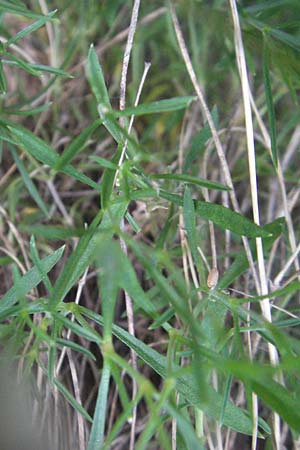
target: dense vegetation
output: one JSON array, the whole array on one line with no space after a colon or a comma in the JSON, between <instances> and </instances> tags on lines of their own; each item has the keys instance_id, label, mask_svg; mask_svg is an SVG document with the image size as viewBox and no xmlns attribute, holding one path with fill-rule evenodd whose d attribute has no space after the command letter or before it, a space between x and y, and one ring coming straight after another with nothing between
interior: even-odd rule
<instances>
[{"instance_id":1,"label":"dense vegetation","mask_svg":"<svg viewBox=\"0 0 300 450\"><path fill-rule=\"evenodd\" d=\"M6 390L13 394L15 384L26 381L32 392L27 400L36 434L47 448L64 450L135 449L299 449L300 416L299 269L299 116L300 45L299 0L238 1L234 0L137 1L121 0L62 0L0 1L1 26L0 205L0 336L2 363L18 375ZM13 397L0 403L5 416Z\"/></svg>"}]
</instances>

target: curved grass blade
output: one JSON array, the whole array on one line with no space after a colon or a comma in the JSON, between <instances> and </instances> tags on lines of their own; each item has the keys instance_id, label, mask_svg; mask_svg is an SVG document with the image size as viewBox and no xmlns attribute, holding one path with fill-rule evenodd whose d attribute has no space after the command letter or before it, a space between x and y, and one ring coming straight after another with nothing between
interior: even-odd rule
<instances>
[{"instance_id":1,"label":"curved grass blade","mask_svg":"<svg viewBox=\"0 0 300 450\"><path fill-rule=\"evenodd\" d=\"M195 215L195 211L194 204L192 199L191 192L187 186L184 193L183 211L185 228L187 235L188 242L192 253L193 258L199 273L201 286L206 286L206 275L205 277L206 271L203 262L201 259L197 250L196 227Z\"/></svg>"},{"instance_id":2,"label":"curved grass blade","mask_svg":"<svg viewBox=\"0 0 300 450\"><path fill-rule=\"evenodd\" d=\"M88 422L92 423L92 419L90 416L83 407L82 407L68 390L58 379L54 378L53 381L54 384L74 409L76 411L82 415Z\"/></svg>"},{"instance_id":3,"label":"curved grass blade","mask_svg":"<svg viewBox=\"0 0 300 450\"><path fill-rule=\"evenodd\" d=\"M4 45L5 48L9 47L12 44L16 43L18 40L23 38L29 34L37 30L43 26L48 22L53 20L54 15L56 14L57 10L55 10L42 17L32 24L17 33L12 37L8 39L8 40Z\"/></svg>"},{"instance_id":4,"label":"curved grass blade","mask_svg":"<svg viewBox=\"0 0 300 450\"><path fill-rule=\"evenodd\" d=\"M83 149L87 141L90 136L99 126L103 122L99 119L98 119L80 133L64 151L60 157L56 161L54 166L54 170L58 171L63 169L66 165L70 163L73 158Z\"/></svg>"},{"instance_id":5,"label":"curved grass blade","mask_svg":"<svg viewBox=\"0 0 300 450\"><path fill-rule=\"evenodd\" d=\"M117 111L111 110L108 115L112 114L116 118L133 115L137 116L158 113L162 113L176 111L188 107L192 101L198 98L194 96L187 96L185 97L178 97L169 99L165 99L153 102L137 105L139 106L131 107L127 108L121 111Z\"/></svg>"},{"instance_id":6,"label":"curved grass blade","mask_svg":"<svg viewBox=\"0 0 300 450\"><path fill-rule=\"evenodd\" d=\"M149 176L153 179L166 179L184 182L189 184L193 184L197 185L211 189L214 189L224 191L228 191L231 189L226 186L220 183L215 182L198 177L196 177L186 174L171 174L165 173L167 174L154 174Z\"/></svg>"},{"instance_id":7,"label":"curved grass blade","mask_svg":"<svg viewBox=\"0 0 300 450\"><path fill-rule=\"evenodd\" d=\"M7 83L5 73L4 73L2 60L0 60L0 91L2 95L6 94L7 90Z\"/></svg>"},{"instance_id":8,"label":"curved grass blade","mask_svg":"<svg viewBox=\"0 0 300 450\"><path fill-rule=\"evenodd\" d=\"M267 45L266 44L266 37L264 37L263 52L263 74L265 90L267 108L270 132L271 144L272 156L272 160L276 170L277 170L278 166L278 160L277 143L276 134L275 117L275 113L272 93L270 77L270 71L269 67L270 63L270 57Z\"/></svg>"},{"instance_id":9,"label":"curved grass blade","mask_svg":"<svg viewBox=\"0 0 300 450\"><path fill-rule=\"evenodd\" d=\"M15 124L11 121L5 120L5 124L9 130L11 135L16 142L15 143L39 161L47 165L53 169L59 157L53 149L46 142L41 139L37 137L31 132L25 128ZM89 185L95 189L99 190L100 186L88 177L74 169L71 165L64 167L63 172L69 175L85 184ZM1 118L1 121L4 122L4 119Z\"/></svg>"},{"instance_id":10,"label":"curved grass blade","mask_svg":"<svg viewBox=\"0 0 300 450\"><path fill-rule=\"evenodd\" d=\"M110 372L110 365L109 361L105 357L101 377L101 381L98 393L95 411L89 440L87 450L98 450L102 447L104 439L104 431L106 414L106 410L108 394L109 390Z\"/></svg>"},{"instance_id":11,"label":"curved grass blade","mask_svg":"<svg viewBox=\"0 0 300 450\"><path fill-rule=\"evenodd\" d=\"M198 407L218 422L223 404L223 396L218 393L208 384L205 385L205 402L203 399L199 390L198 382L196 382L195 377L191 374L187 374L176 377L176 390L181 393L188 403ZM113 325L113 332L121 341L134 350L143 361L151 367L161 376L165 378L167 374L167 369L168 365L167 358L145 344L141 341L131 335L120 327ZM245 434L252 435L252 421L245 412L236 406L232 402L228 402L225 409L223 418L224 418L223 424L236 431ZM80 309L81 313L103 326L103 320L101 316L81 306ZM174 372L178 369L174 366Z\"/></svg>"},{"instance_id":12,"label":"curved grass blade","mask_svg":"<svg viewBox=\"0 0 300 450\"><path fill-rule=\"evenodd\" d=\"M94 48L93 43L90 47L87 60L86 69L86 74L94 95L98 104L102 103L105 104L108 109L112 109L111 108L108 92L107 90L103 73L97 54Z\"/></svg>"},{"instance_id":13,"label":"curved grass blade","mask_svg":"<svg viewBox=\"0 0 300 450\"><path fill-rule=\"evenodd\" d=\"M98 245L101 238L100 231L108 231L108 235L112 236L116 227L118 227L127 209L127 203L118 203L112 206L103 214L101 210L81 238L76 248L68 260L64 268L56 282L53 288L53 296L51 300L53 304L57 304L62 301L71 288L78 280L88 266L93 262L98 250ZM101 225L98 224L102 217Z\"/></svg>"},{"instance_id":14,"label":"curved grass blade","mask_svg":"<svg viewBox=\"0 0 300 450\"><path fill-rule=\"evenodd\" d=\"M3 310L12 306L25 296L35 287L42 281L42 277L40 271L37 267L33 267L3 296L0 303L0 310ZM44 272L48 273L60 259L64 251L65 246L62 246L57 250L50 255L42 259L40 262Z\"/></svg>"},{"instance_id":15,"label":"curved grass blade","mask_svg":"<svg viewBox=\"0 0 300 450\"><path fill-rule=\"evenodd\" d=\"M34 13L27 8L26 8L24 4L18 4L14 3L14 4L10 1L0 1L0 11L4 12L5 13L9 13L26 17L33 18L38 18L38 19L43 17L43 15Z\"/></svg>"},{"instance_id":16,"label":"curved grass blade","mask_svg":"<svg viewBox=\"0 0 300 450\"><path fill-rule=\"evenodd\" d=\"M46 217L49 218L49 212L44 202L40 196L38 191L27 172L25 167L23 163L18 156L16 151L11 145L10 148L10 152L11 152L16 165L20 173L24 183L28 191L35 202L39 207Z\"/></svg>"},{"instance_id":17,"label":"curved grass blade","mask_svg":"<svg viewBox=\"0 0 300 450\"><path fill-rule=\"evenodd\" d=\"M223 229L227 229L240 236L269 238L273 233L266 230L268 229L259 226L249 219L230 209L221 205L203 201L193 200L195 207L196 214L197 214L203 218L211 221ZM156 190L152 188L138 191L131 195L132 199L138 199L146 197L156 197L158 196L180 206L184 205L183 197L177 194L170 193L162 189Z\"/></svg>"},{"instance_id":18,"label":"curved grass blade","mask_svg":"<svg viewBox=\"0 0 300 450\"><path fill-rule=\"evenodd\" d=\"M61 240L66 241L64 240L70 239L74 237L81 237L85 232L84 228L78 228L58 226L44 225L21 225L20 228L21 231L26 233L33 234L36 236L42 237L46 239L53 240Z\"/></svg>"},{"instance_id":19,"label":"curved grass blade","mask_svg":"<svg viewBox=\"0 0 300 450\"><path fill-rule=\"evenodd\" d=\"M79 352L85 355L95 361L96 359L95 355L90 351L84 347L72 341L65 339L61 338L57 338L56 340L57 344L58 344L65 347L70 348L70 349L76 351L74 352Z\"/></svg>"}]
</instances>

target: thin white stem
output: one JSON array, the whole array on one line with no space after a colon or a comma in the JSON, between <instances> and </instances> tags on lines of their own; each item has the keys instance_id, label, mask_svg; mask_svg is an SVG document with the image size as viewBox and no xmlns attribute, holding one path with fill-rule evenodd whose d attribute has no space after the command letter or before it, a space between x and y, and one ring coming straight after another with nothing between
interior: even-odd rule
<instances>
[{"instance_id":1,"label":"thin white stem","mask_svg":"<svg viewBox=\"0 0 300 450\"><path fill-rule=\"evenodd\" d=\"M296 239L292 220L290 212L284 179L284 176L282 166L280 161L278 158L278 164L277 175L282 198L284 214L287 225L288 231L288 235L291 248L293 253L297 252L296 251ZM271 157L271 140L268 132L257 108L250 90L250 96L251 104L260 128L262 135L264 139L264 143ZM294 258L294 265L297 272L300 268L298 257ZM285 166L285 162L283 162L283 167Z\"/></svg>"},{"instance_id":2,"label":"thin white stem","mask_svg":"<svg viewBox=\"0 0 300 450\"><path fill-rule=\"evenodd\" d=\"M136 97L134 104L134 106L138 106L140 98L145 81L149 70L151 66L151 62L145 62L144 67L144 71L141 79ZM115 175L114 182L114 186L117 182L117 180L119 175L119 171L125 156L128 143L128 139L126 139L124 144L120 158L118 164L118 168ZM127 130L128 136L131 132L135 116L133 114L130 119L129 125Z\"/></svg>"},{"instance_id":3,"label":"thin white stem","mask_svg":"<svg viewBox=\"0 0 300 450\"><path fill-rule=\"evenodd\" d=\"M256 158L254 142L253 124L252 117L250 96L249 91L250 91L248 77L246 62L238 13L235 0L229 0L231 9L234 27L234 32L235 46L237 61L241 82L245 116L247 143L248 158L253 216L254 221L258 226L260 223L256 167ZM264 258L263 247L261 238L256 238L257 257L259 270L260 286L260 293L264 295L268 294L268 288ZM274 413L274 432L276 445L279 450L280 447L280 420L278 415ZM268 321L272 321L270 302L268 298L261 302L262 314ZM268 342L269 353L272 364L277 365L279 360L278 353L276 347ZM253 435L253 441L255 437L255 442L252 441L252 449L255 450L257 437Z\"/></svg>"},{"instance_id":4,"label":"thin white stem","mask_svg":"<svg viewBox=\"0 0 300 450\"><path fill-rule=\"evenodd\" d=\"M134 3L131 16L131 19L127 41L123 58L122 71L121 75L120 90L120 110L125 109L126 99L127 75L130 57L133 44L133 41L136 29L140 4L140 0L135 0Z\"/></svg>"},{"instance_id":5,"label":"thin white stem","mask_svg":"<svg viewBox=\"0 0 300 450\"><path fill-rule=\"evenodd\" d=\"M125 109L126 101L127 76L130 57L132 49L134 37L136 29L140 4L140 0L135 0L133 6L127 41L123 58L120 86L120 101L119 106L121 111ZM132 300L125 290L125 300L129 333L134 336L135 335L133 305ZM134 450L136 429L137 409L136 405L134 405L132 413L132 417L130 437L129 450ZM137 356L135 351L131 348L132 365L135 371L137 371ZM138 391L137 386L137 382L134 377L132 380L132 399L136 397ZM127 249L125 241L121 238L120 243L122 251L127 255ZM120 226L123 231L125 230L124 219L122 219ZM120 122L121 126L124 126L125 122L121 117ZM122 153L124 158L126 147L126 143ZM145 78L148 70L144 70L146 71ZM138 101L140 94L138 94Z\"/></svg>"},{"instance_id":6,"label":"thin white stem","mask_svg":"<svg viewBox=\"0 0 300 450\"><path fill-rule=\"evenodd\" d=\"M282 269L275 278L274 280L274 284L275 286L279 286L280 284L290 267L297 257L300 251L300 243L299 243L295 250L286 263Z\"/></svg>"},{"instance_id":7,"label":"thin white stem","mask_svg":"<svg viewBox=\"0 0 300 450\"><path fill-rule=\"evenodd\" d=\"M240 211L231 175L224 151L216 129L210 112L205 100L199 83L198 82L183 36L176 13L174 6L170 0L170 11L177 39L186 68L198 98L205 117L209 125L220 162L225 181L227 185L230 189L229 194L233 207L236 212ZM242 237L243 243L247 257L257 288L259 289L259 282L248 241L247 237Z\"/></svg>"}]
</instances>

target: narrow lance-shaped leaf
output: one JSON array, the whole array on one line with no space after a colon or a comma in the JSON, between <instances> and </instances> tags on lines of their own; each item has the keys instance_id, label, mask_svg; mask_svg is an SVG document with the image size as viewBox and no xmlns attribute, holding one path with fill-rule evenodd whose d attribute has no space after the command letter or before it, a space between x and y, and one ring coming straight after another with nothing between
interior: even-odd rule
<instances>
[{"instance_id":1,"label":"narrow lance-shaped leaf","mask_svg":"<svg viewBox=\"0 0 300 450\"><path fill-rule=\"evenodd\" d=\"M192 164L195 159L201 155L209 138L211 137L211 130L207 122L202 129L194 136L192 140L190 149L187 154L183 170L184 173L188 171ZM214 107L211 112L212 116L216 129L218 129L218 111L216 107Z\"/></svg>"},{"instance_id":2,"label":"narrow lance-shaped leaf","mask_svg":"<svg viewBox=\"0 0 300 450\"><path fill-rule=\"evenodd\" d=\"M5 51L3 51L2 54L12 60L17 66L30 74L38 77L42 75L41 74L33 65L31 65L22 59L17 57L13 54L9 52Z\"/></svg>"},{"instance_id":3,"label":"narrow lance-shaped leaf","mask_svg":"<svg viewBox=\"0 0 300 450\"><path fill-rule=\"evenodd\" d=\"M38 77L42 74L38 72L46 72L57 76L61 76L67 78L73 78L73 76L64 71L64 70L46 65L27 63L26 62L28 70L37 71ZM4 65L15 66L15 67L19 66L18 60L14 60L4 59L2 61ZM42 90L42 91L46 91L50 84L51 85L54 81L55 80L51 80L48 85L45 86ZM10 52L9 55L11 55Z\"/></svg>"},{"instance_id":4,"label":"narrow lance-shaped leaf","mask_svg":"<svg viewBox=\"0 0 300 450\"><path fill-rule=\"evenodd\" d=\"M115 225L120 223L127 209L127 204L123 203L117 203L119 204L112 205L104 214L100 225L98 226L102 216L102 210L97 216L81 238L76 248L68 260L64 268L56 282L53 288L52 304L57 304L64 299L65 296L78 280L85 270L94 259L97 253L97 244L99 240L100 232L109 230L111 236L113 235Z\"/></svg>"},{"instance_id":5,"label":"narrow lance-shaped leaf","mask_svg":"<svg viewBox=\"0 0 300 450\"><path fill-rule=\"evenodd\" d=\"M103 329L103 339L105 343L112 343L112 326L114 319L115 306L120 283L120 275L124 269L121 263L120 253L118 250L119 245L112 241L110 236L108 239L97 239L97 255L96 262L99 269L99 286L100 290L102 314L104 322Z\"/></svg>"},{"instance_id":6,"label":"narrow lance-shaped leaf","mask_svg":"<svg viewBox=\"0 0 300 450\"><path fill-rule=\"evenodd\" d=\"M266 39L268 38L264 37L263 54L263 74L265 90L267 108L270 131L271 142L272 158L273 163L276 170L278 167L278 159L277 146L276 135L275 114L273 100L271 85L270 77L269 58L270 60Z\"/></svg>"},{"instance_id":7,"label":"narrow lance-shaped leaf","mask_svg":"<svg viewBox=\"0 0 300 450\"><path fill-rule=\"evenodd\" d=\"M86 67L86 74L89 82L98 104L103 103L110 109L110 102L101 65L100 65L98 57L93 45L91 45L89 50Z\"/></svg>"},{"instance_id":8,"label":"narrow lance-shaped leaf","mask_svg":"<svg viewBox=\"0 0 300 450\"><path fill-rule=\"evenodd\" d=\"M55 164L59 157L56 153L46 142L41 139L37 137L31 132L23 127L15 124L11 121L5 120L1 118L1 121L5 123L10 132L10 133L14 140L14 144L19 146L34 157L36 159L44 164L48 165L49 167L54 168ZM92 180L88 177L74 169L70 164L63 169L63 172L82 182L83 183L92 187L95 189L99 190L99 185Z\"/></svg>"},{"instance_id":9,"label":"narrow lance-shaped leaf","mask_svg":"<svg viewBox=\"0 0 300 450\"><path fill-rule=\"evenodd\" d=\"M40 272L42 279L43 282L49 293L51 293L52 289L52 286L49 278L46 271L44 269L38 254L38 249L37 251L34 235L32 235L30 241L30 254L35 266L37 267Z\"/></svg>"},{"instance_id":10,"label":"narrow lance-shaped leaf","mask_svg":"<svg viewBox=\"0 0 300 450\"><path fill-rule=\"evenodd\" d=\"M73 158L83 149L88 139L91 135L98 127L101 123L100 119L96 120L93 123L80 133L64 151L62 155L58 158L54 166L54 170L58 171L63 169L66 165L70 163Z\"/></svg>"},{"instance_id":11,"label":"narrow lance-shaped leaf","mask_svg":"<svg viewBox=\"0 0 300 450\"><path fill-rule=\"evenodd\" d=\"M165 99L153 102L137 105L139 106L131 107L127 108L121 111L116 111L112 110L107 113L107 116L111 114L116 118L133 115L137 116L158 113L172 112L178 110L183 109L189 106L191 102L195 100L198 97L190 96L184 97L177 97L169 99Z\"/></svg>"},{"instance_id":12,"label":"narrow lance-shaped leaf","mask_svg":"<svg viewBox=\"0 0 300 450\"><path fill-rule=\"evenodd\" d=\"M215 420L219 420L221 410L223 403L223 397L219 394L208 384L204 385L206 393L204 402L197 384L191 373L186 375L182 375L176 378L176 390L181 393L189 404L197 406ZM118 326L113 325L113 333L130 348L136 351L139 357L151 367L160 375L165 378L167 374L167 361L166 357L162 355L139 340ZM252 420L245 413L245 412L230 402L228 402L224 412L224 424L238 432L250 435L252 434ZM101 325L103 325L103 320L101 316L85 308L80 307L81 312L85 315ZM177 368L174 368L175 373Z\"/></svg>"},{"instance_id":13,"label":"narrow lance-shaped leaf","mask_svg":"<svg viewBox=\"0 0 300 450\"><path fill-rule=\"evenodd\" d=\"M230 209L221 205L203 201L193 200L194 202L196 214L197 214L203 218L211 221L223 229L227 229L241 236L266 238L271 236L272 234L265 229L257 225L249 219ZM146 191L148 196L158 197L157 195L178 205L183 206L183 197L179 195L168 192L162 189L157 190L149 189ZM131 197L136 199L140 196L138 191ZM141 193L141 198L144 196Z\"/></svg>"},{"instance_id":14,"label":"narrow lance-shaped leaf","mask_svg":"<svg viewBox=\"0 0 300 450\"><path fill-rule=\"evenodd\" d=\"M101 376L101 380L99 388L93 421L88 444L87 450L98 450L102 447L104 436L104 432L106 413L107 401L109 389L110 373L110 365L109 361L105 358Z\"/></svg>"},{"instance_id":15,"label":"narrow lance-shaped leaf","mask_svg":"<svg viewBox=\"0 0 300 450\"><path fill-rule=\"evenodd\" d=\"M231 189L230 188L220 183L204 179L200 177L196 177L186 174L171 174L165 173L167 174L155 174L151 175L151 178L156 179L167 179L184 182L189 184L193 184L201 186L206 188L219 190L224 191L228 191Z\"/></svg>"},{"instance_id":16,"label":"narrow lance-shaped leaf","mask_svg":"<svg viewBox=\"0 0 300 450\"><path fill-rule=\"evenodd\" d=\"M199 256L197 249L196 229L195 212L194 204L192 199L191 192L187 186L184 193L184 200L183 207L185 230L186 230L188 242L193 256L193 258L199 272L201 285L205 286L206 282L205 277L205 269L202 261Z\"/></svg>"},{"instance_id":17,"label":"narrow lance-shaped leaf","mask_svg":"<svg viewBox=\"0 0 300 450\"><path fill-rule=\"evenodd\" d=\"M53 382L60 392L66 399L74 409L76 411L82 415L88 422L92 423L92 419L90 416L83 407L84 406L80 405L70 392L68 390L58 379L54 378Z\"/></svg>"},{"instance_id":18,"label":"narrow lance-shaped leaf","mask_svg":"<svg viewBox=\"0 0 300 450\"><path fill-rule=\"evenodd\" d=\"M33 115L38 114L50 108L52 104L51 102L35 107L26 109L4 109L5 114L10 115L18 115L22 116Z\"/></svg>"},{"instance_id":19,"label":"narrow lance-shaped leaf","mask_svg":"<svg viewBox=\"0 0 300 450\"><path fill-rule=\"evenodd\" d=\"M20 279L18 283L11 288L2 298L0 304L0 310L13 306L17 301L25 296L35 287L42 281L42 276L40 272L37 267L33 267ZM57 250L52 254L44 258L40 262L42 267L45 272L48 273L60 259L63 253L65 247L63 246Z\"/></svg>"},{"instance_id":20,"label":"narrow lance-shaped leaf","mask_svg":"<svg viewBox=\"0 0 300 450\"><path fill-rule=\"evenodd\" d=\"M41 197L38 191L33 182L29 176L23 163L19 157L18 157L17 153L14 148L10 145L10 150L13 156L16 165L22 177L24 183L28 191L35 202L39 207L44 214L45 216L49 218L49 213L47 207Z\"/></svg>"},{"instance_id":21,"label":"narrow lance-shaped leaf","mask_svg":"<svg viewBox=\"0 0 300 450\"><path fill-rule=\"evenodd\" d=\"M10 46L12 44L16 43L18 40L23 38L29 34L37 30L43 26L48 22L52 20L53 20L53 16L56 14L57 10L55 10L46 15L46 16L42 17L32 24L17 33L12 37L8 39L8 41L3 45L6 47Z\"/></svg>"},{"instance_id":22,"label":"narrow lance-shaped leaf","mask_svg":"<svg viewBox=\"0 0 300 450\"><path fill-rule=\"evenodd\" d=\"M32 18L39 18L43 17L43 15L35 13L34 13L27 8L25 6L23 1L23 4L12 3L11 1L0 1L0 11L2 11L6 13L10 13L12 14L19 15Z\"/></svg>"},{"instance_id":23,"label":"narrow lance-shaped leaf","mask_svg":"<svg viewBox=\"0 0 300 450\"><path fill-rule=\"evenodd\" d=\"M6 94L7 89L7 85L5 73L4 73L2 61L0 59L0 90L2 94Z\"/></svg>"},{"instance_id":24,"label":"narrow lance-shaped leaf","mask_svg":"<svg viewBox=\"0 0 300 450\"><path fill-rule=\"evenodd\" d=\"M203 201L193 200L195 207L195 212L204 219L210 220L223 229L227 229L241 236L269 238L273 233L268 231L265 227L261 227L257 225L249 219L230 209L221 205ZM180 206L183 206L183 197L177 194L174 194L162 189L156 190L152 188L148 188L135 191L131 193L131 200L138 200L151 197L155 198L160 197L173 203Z\"/></svg>"}]
</instances>

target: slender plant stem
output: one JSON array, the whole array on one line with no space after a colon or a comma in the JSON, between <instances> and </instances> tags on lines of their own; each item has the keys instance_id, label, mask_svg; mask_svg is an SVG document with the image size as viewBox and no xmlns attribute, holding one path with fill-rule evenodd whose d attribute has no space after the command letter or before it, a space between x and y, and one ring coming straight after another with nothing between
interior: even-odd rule
<instances>
[{"instance_id":1,"label":"slender plant stem","mask_svg":"<svg viewBox=\"0 0 300 450\"><path fill-rule=\"evenodd\" d=\"M234 34L237 62L239 70L241 82L243 98L245 118L249 169L253 217L255 223L260 226L260 218L258 196L257 178L256 169L256 158L254 140L253 125L251 109L250 91L247 70L246 61L238 13L235 0L230 0L230 4L234 27ZM259 270L260 286L260 292L263 296L268 294L268 288L264 258L263 247L261 238L256 238L257 257ZM274 433L277 450L280 448L280 420L278 415L274 413ZM270 323L272 320L270 302L267 298L260 303L263 315ZM268 343L269 354L272 364L277 365L279 360L277 349L273 344ZM257 430L252 441L252 449L256 450Z\"/></svg>"}]
</instances>

